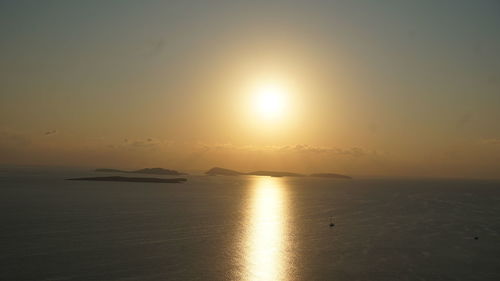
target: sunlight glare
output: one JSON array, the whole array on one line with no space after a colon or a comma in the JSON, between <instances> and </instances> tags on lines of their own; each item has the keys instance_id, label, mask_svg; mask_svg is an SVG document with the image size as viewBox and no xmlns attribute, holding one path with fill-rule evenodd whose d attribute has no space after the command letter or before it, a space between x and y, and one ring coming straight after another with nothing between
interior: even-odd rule
<instances>
[{"instance_id":1,"label":"sunlight glare","mask_svg":"<svg viewBox=\"0 0 500 281\"><path fill-rule=\"evenodd\" d=\"M279 117L283 115L286 101L287 92L283 85L276 83L267 83L258 86L255 91L255 107L257 111L259 116L268 119L273 119Z\"/></svg>"}]
</instances>

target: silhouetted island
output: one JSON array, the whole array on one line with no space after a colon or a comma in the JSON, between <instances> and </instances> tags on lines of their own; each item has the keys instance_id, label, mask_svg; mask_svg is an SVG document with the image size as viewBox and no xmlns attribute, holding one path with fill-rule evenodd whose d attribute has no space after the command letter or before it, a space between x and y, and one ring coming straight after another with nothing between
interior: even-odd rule
<instances>
[{"instance_id":1,"label":"silhouetted island","mask_svg":"<svg viewBox=\"0 0 500 281\"><path fill-rule=\"evenodd\" d=\"M304 175L296 173L291 172L275 171L256 171L252 172L246 173L246 175L268 176L275 177L282 177L286 176L291 177L303 177Z\"/></svg>"},{"instance_id":2,"label":"silhouetted island","mask_svg":"<svg viewBox=\"0 0 500 281\"><path fill-rule=\"evenodd\" d=\"M257 171L245 173L233 170L218 167L214 167L206 172L207 175L224 175L229 176L248 175L269 176L277 177L288 176L304 176L296 173L285 172L273 171Z\"/></svg>"},{"instance_id":3,"label":"silhouetted island","mask_svg":"<svg viewBox=\"0 0 500 281\"><path fill-rule=\"evenodd\" d=\"M160 168L146 168L137 170L129 171L114 169L100 168L102 169L96 169L95 172L119 173L135 173L146 174L167 175L187 175L184 173L182 173L175 170L172 170Z\"/></svg>"},{"instance_id":4,"label":"silhouetted island","mask_svg":"<svg viewBox=\"0 0 500 281\"><path fill-rule=\"evenodd\" d=\"M187 181L187 179L185 178L167 178L169 179L161 178L156 178L134 177L127 177L115 176L111 176L109 177L95 177L75 178L67 179L65 180L84 181L104 181L127 182L134 182L157 183L179 183Z\"/></svg>"},{"instance_id":5,"label":"silhouetted island","mask_svg":"<svg viewBox=\"0 0 500 281\"><path fill-rule=\"evenodd\" d=\"M311 174L310 177L318 177L327 178L344 179L352 179L352 177L345 175L338 174L332 173L314 173L316 174Z\"/></svg>"},{"instance_id":6,"label":"silhouetted island","mask_svg":"<svg viewBox=\"0 0 500 281\"><path fill-rule=\"evenodd\" d=\"M243 175L243 173L236 171L228 169L218 167L214 167L206 172L205 174L210 175L227 175L232 176Z\"/></svg>"},{"instance_id":7,"label":"silhouetted island","mask_svg":"<svg viewBox=\"0 0 500 281\"><path fill-rule=\"evenodd\" d=\"M251 175L261 176L282 177L286 176L291 177L302 177L306 175L291 172L275 171L257 171L245 173L233 170L218 167L214 167L206 172L207 175L223 175L228 176ZM330 173L316 173L308 176L313 177L333 178L338 179L351 179L351 177L345 175Z\"/></svg>"}]
</instances>

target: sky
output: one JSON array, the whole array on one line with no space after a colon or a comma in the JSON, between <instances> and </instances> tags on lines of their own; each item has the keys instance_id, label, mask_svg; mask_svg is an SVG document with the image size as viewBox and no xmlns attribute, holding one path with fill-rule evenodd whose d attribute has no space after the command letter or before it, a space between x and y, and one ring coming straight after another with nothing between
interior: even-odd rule
<instances>
[{"instance_id":1,"label":"sky","mask_svg":"<svg viewBox=\"0 0 500 281\"><path fill-rule=\"evenodd\" d=\"M182 170L204 170L217 166L242 170L285 170L299 172L335 172L358 176L490 178L500 178L500 0L458 1L339 0L335 1L124 1L0 1L0 164L126 168L161 167ZM278 88L279 100L263 99L274 115L268 117L259 106L259 88Z\"/></svg>"}]
</instances>

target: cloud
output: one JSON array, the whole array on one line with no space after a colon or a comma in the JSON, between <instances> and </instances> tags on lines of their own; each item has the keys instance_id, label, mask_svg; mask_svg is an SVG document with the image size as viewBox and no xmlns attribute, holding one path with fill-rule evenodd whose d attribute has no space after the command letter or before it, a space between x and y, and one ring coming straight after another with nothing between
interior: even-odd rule
<instances>
[{"instance_id":1,"label":"cloud","mask_svg":"<svg viewBox=\"0 0 500 281\"><path fill-rule=\"evenodd\" d=\"M172 143L170 141L162 140L149 137L148 138L138 139L133 140L128 138L122 139L124 140L119 143L115 144L108 144L107 146L108 148L119 149L148 149L152 150L169 147L168 146Z\"/></svg>"},{"instance_id":2,"label":"cloud","mask_svg":"<svg viewBox=\"0 0 500 281\"><path fill-rule=\"evenodd\" d=\"M43 134L46 136L57 134L59 132L56 130L50 130L48 131L47 131Z\"/></svg>"},{"instance_id":3,"label":"cloud","mask_svg":"<svg viewBox=\"0 0 500 281\"><path fill-rule=\"evenodd\" d=\"M358 147L344 148L332 147L316 146L304 144L289 145L275 146L255 146L245 145L239 146L231 144L199 144L199 149L205 151L234 151L257 152L287 153L299 153L306 154L304 153L315 154L325 154L342 156L346 156L357 157L364 156L370 154L365 150Z\"/></svg>"},{"instance_id":4,"label":"cloud","mask_svg":"<svg viewBox=\"0 0 500 281\"><path fill-rule=\"evenodd\" d=\"M130 146L136 148L151 148L159 145L161 143L157 141L153 141L153 139L149 138L145 140L137 140L130 143Z\"/></svg>"},{"instance_id":5,"label":"cloud","mask_svg":"<svg viewBox=\"0 0 500 281\"><path fill-rule=\"evenodd\" d=\"M325 153L337 155L356 156L354 157L366 155L367 154L364 149L356 147L348 148L325 147L317 146L313 146L309 145L299 144L300 145L296 145L290 149L291 148L287 149L290 150L302 153Z\"/></svg>"}]
</instances>

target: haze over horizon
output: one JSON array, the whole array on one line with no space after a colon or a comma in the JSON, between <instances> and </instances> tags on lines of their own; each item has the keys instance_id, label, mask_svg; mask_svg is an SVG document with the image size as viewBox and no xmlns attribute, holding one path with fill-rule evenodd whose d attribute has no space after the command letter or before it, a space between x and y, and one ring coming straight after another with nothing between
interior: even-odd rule
<instances>
[{"instance_id":1,"label":"haze over horizon","mask_svg":"<svg viewBox=\"0 0 500 281\"><path fill-rule=\"evenodd\" d=\"M464 1L230 1L82 1L78 2L2 1L0 5L0 165L42 165L103 167L127 169L161 167L179 170L205 170L215 166L245 171L258 170L286 170L304 173L333 172L351 175L494 178L500 178L500 2L492 0Z\"/></svg>"}]
</instances>

